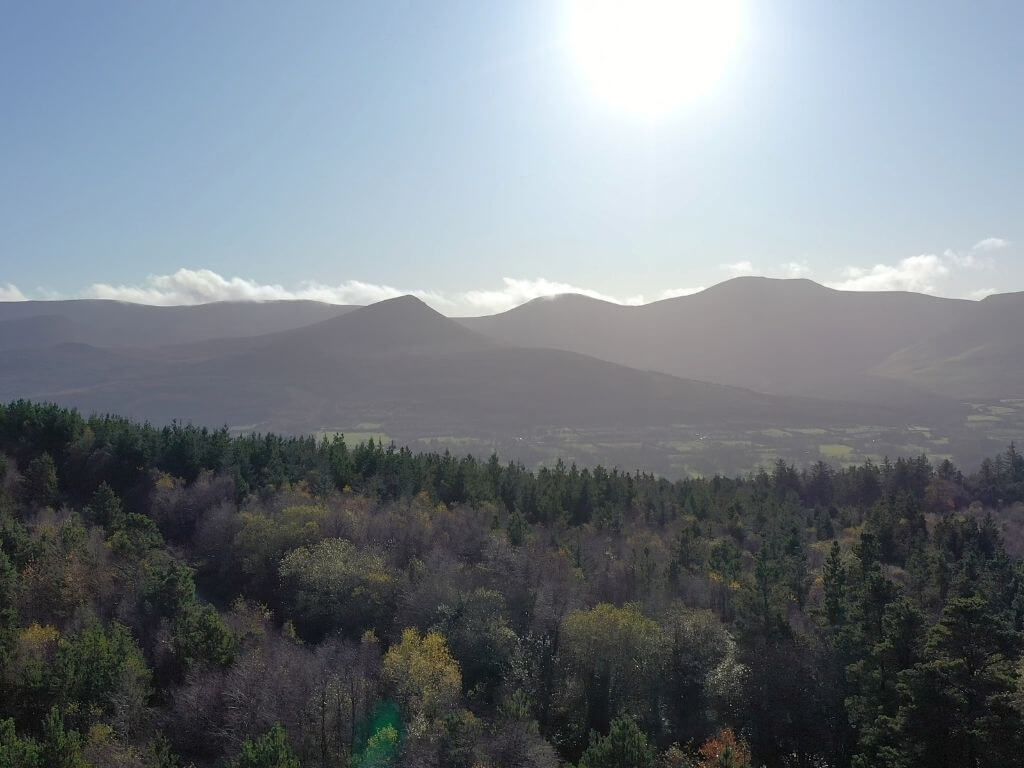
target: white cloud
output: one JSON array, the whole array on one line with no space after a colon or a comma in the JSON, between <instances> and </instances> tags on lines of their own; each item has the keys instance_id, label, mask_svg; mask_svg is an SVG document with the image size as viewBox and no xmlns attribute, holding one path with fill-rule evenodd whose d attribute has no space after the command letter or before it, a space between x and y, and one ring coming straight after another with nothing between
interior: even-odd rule
<instances>
[{"instance_id":1,"label":"white cloud","mask_svg":"<svg viewBox=\"0 0 1024 768\"><path fill-rule=\"evenodd\" d=\"M969 251L965 252L958 252L948 248L942 255L955 266L974 269L992 269L995 265L995 260L989 253L995 249L982 247L976 246Z\"/></svg>"},{"instance_id":2,"label":"white cloud","mask_svg":"<svg viewBox=\"0 0 1024 768\"><path fill-rule=\"evenodd\" d=\"M501 312L535 299L566 294L578 294L622 305L640 305L652 300L661 300L690 295L704 290L704 286L661 289L649 298L643 294L613 295L581 286L540 277L534 279L503 277L501 287L448 293L350 280L334 285L308 281L291 288L240 277L227 278L211 270L182 268L171 274L150 276L140 283L128 284L95 283L71 296L107 299L154 305L190 305L220 301L311 300L337 304L368 304L410 293L449 316L487 314ZM941 255L924 254L903 259L895 264L876 264L870 267L847 266L841 273L843 279L825 284L840 290L880 291L895 290L935 293L954 270L992 266L992 258L984 253L1002 247L1007 241L987 237L964 254L948 250ZM781 264L768 274L792 278L806 277L811 271L806 261L789 261ZM732 277L757 273L750 260L718 265ZM26 296L14 285L0 283L0 300L26 300ZM38 288L34 295L46 298L65 298ZM994 291L984 289L968 294L978 299Z\"/></svg>"},{"instance_id":3,"label":"white cloud","mask_svg":"<svg viewBox=\"0 0 1024 768\"><path fill-rule=\"evenodd\" d=\"M970 291L967 295L968 298L975 300L980 300L1000 292L994 288L982 288L976 290Z\"/></svg>"},{"instance_id":4,"label":"white cloud","mask_svg":"<svg viewBox=\"0 0 1024 768\"><path fill-rule=\"evenodd\" d=\"M927 293L940 293L940 285L956 272L964 270L992 270L996 265L991 252L1009 247L1011 243L1003 238L989 237L978 242L966 252L947 249L940 255L926 254L905 258L894 264L877 264L869 268L848 266L842 271L843 280L827 283L829 287L841 290L878 291L900 290ZM981 298L995 291L983 288L966 293L970 298Z\"/></svg>"},{"instance_id":5,"label":"white cloud","mask_svg":"<svg viewBox=\"0 0 1024 768\"><path fill-rule=\"evenodd\" d=\"M794 279L807 277L812 272L806 261L799 262L791 261L780 265L782 273L788 278Z\"/></svg>"},{"instance_id":6,"label":"white cloud","mask_svg":"<svg viewBox=\"0 0 1024 768\"><path fill-rule=\"evenodd\" d=\"M957 267L972 268L992 265L991 259L987 257L979 257L974 250L963 253L956 252L951 249L946 249L943 254L944 258Z\"/></svg>"},{"instance_id":7,"label":"white cloud","mask_svg":"<svg viewBox=\"0 0 1024 768\"><path fill-rule=\"evenodd\" d=\"M644 295L638 295L622 298L618 298L593 290L565 283L551 281L544 278L530 279L522 279L503 277L503 288L495 290L473 290L462 293L456 303L464 303L474 310L489 312L502 312L534 299L571 293L620 304L636 305L644 303Z\"/></svg>"},{"instance_id":8,"label":"white cloud","mask_svg":"<svg viewBox=\"0 0 1024 768\"><path fill-rule=\"evenodd\" d=\"M943 259L935 254L924 254L905 258L895 265L877 264L870 268L846 267L843 271L844 280L827 284L830 287L841 290L862 291L910 291L928 293L935 293L937 280L948 276L950 269Z\"/></svg>"},{"instance_id":9,"label":"white cloud","mask_svg":"<svg viewBox=\"0 0 1024 768\"><path fill-rule=\"evenodd\" d=\"M150 275L142 285L115 285L104 283L93 284L82 293L88 297L157 305L187 305L223 301L313 300L338 304L366 304L410 293L430 303L445 305L446 299L439 294L424 291L399 289L391 286L353 281L348 281L335 286L312 282L303 283L296 289L288 289L278 284L262 284L240 277L226 278L208 269L192 270L183 268L170 275Z\"/></svg>"},{"instance_id":10,"label":"white cloud","mask_svg":"<svg viewBox=\"0 0 1024 768\"><path fill-rule=\"evenodd\" d=\"M0 283L0 301L26 301L27 297L14 285L9 283Z\"/></svg>"},{"instance_id":11,"label":"white cloud","mask_svg":"<svg viewBox=\"0 0 1024 768\"><path fill-rule=\"evenodd\" d=\"M94 283L79 294L84 297L116 300L153 305L190 305L221 301L311 300L337 304L367 304L407 294L416 296L444 313L452 315L493 313L507 310L533 299L573 293L619 304L638 305L648 301L643 294L619 297L567 283L540 278L534 279L504 278L502 287L490 290L472 290L448 294L418 289L405 289L393 286L352 280L335 285L312 282L301 283L297 288L287 288L278 284L264 284L241 277L226 278L209 269L192 270L183 268L170 275L152 275L140 284ZM662 291L659 298L686 295L702 290L681 288Z\"/></svg>"},{"instance_id":12,"label":"white cloud","mask_svg":"<svg viewBox=\"0 0 1024 768\"><path fill-rule=\"evenodd\" d=\"M980 241L974 245L972 250L979 251L988 251L1005 249L1011 245L1010 241L1002 238L994 237L989 237Z\"/></svg>"},{"instance_id":13,"label":"white cloud","mask_svg":"<svg viewBox=\"0 0 1024 768\"><path fill-rule=\"evenodd\" d=\"M743 260L730 264L723 264L719 265L721 269L727 272L730 276L734 277L754 274L755 270L751 261L747 260Z\"/></svg>"}]
</instances>

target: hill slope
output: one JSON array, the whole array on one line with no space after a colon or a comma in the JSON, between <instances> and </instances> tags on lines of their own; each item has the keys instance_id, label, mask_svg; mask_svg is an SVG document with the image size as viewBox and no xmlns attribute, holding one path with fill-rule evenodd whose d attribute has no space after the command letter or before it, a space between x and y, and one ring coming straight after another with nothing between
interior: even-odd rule
<instances>
[{"instance_id":1,"label":"hill slope","mask_svg":"<svg viewBox=\"0 0 1024 768\"><path fill-rule=\"evenodd\" d=\"M924 339L894 353L872 370L878 375L907 383L924 390L962 399L1024 398L1024 292L991 296L980 302L968 318L942 333Z\"/></svg>"},{"instance_id":2,"label":"hill slope","mask_svg":"<svg viewBox=\"0 0 1024 768\"><path fill-rule=\"evenodd\" d=\"M106 300L0 302L0 349L29 348L58 343L83 343L99 347L139 346L152 347L218 338L255 336L304 326L346 313L355 307L309 301L219 302L190 306L153 306Z\"/></svg>"},{"instance_id":3,"label":"hill slope","mask_svg":"<svg viewBox=\"0 0 1024 768\"><path fill-rule=\"evenodd\" d=\"M677 423L696 424L726 423L751 425L879 422L895 419L894 413L796 398L786 398L629 368L576 353L558 350L519 348L487 338L434 311L415 298L403 297L370 306L300 329L248 339L240 346L228 340L176 347L173 360L126 350L90 352L84 345L62 345L43 350L13 351L1 355L0 395L53 399L87 409L112 410L159 421L181 418L210 423L257 424L293 432L371 421L404 434L526 430L542 426L634 428Z\"/></svg>"},{"instance_id":4,"label":"hill slope","mask_svg":"<svg viewBox=\"0 0 1024 768\"><path fill-rule=\"evenodd\" d=\"M622 306L579 296L539 299L496 316L460 319L465 326L497 339L522 346L547 347L577 351L628 366L781 394L864 400L910 406L921 403L917 380L880 367L891 356L925 339L946 337L978 315L983 303L898 292L848 292L833 290L807 280L779 280L751 277L734 279L692 295L635 307ZM995 378L999 372L981 370L976 375Z\"/></svg>"}]
</instances>

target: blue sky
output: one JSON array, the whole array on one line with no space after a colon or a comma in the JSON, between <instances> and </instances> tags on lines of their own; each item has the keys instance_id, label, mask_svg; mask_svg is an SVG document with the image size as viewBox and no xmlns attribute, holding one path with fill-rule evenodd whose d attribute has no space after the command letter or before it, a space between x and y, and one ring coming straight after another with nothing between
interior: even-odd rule
<instances>
[{"instance_id":1,"label":"blue sky","mask_svg":"<svg viewBox=\"0 0 1024 768\"><path fill-rule=\"evenodd\" d=\"M303 296L361 303L398 292L417 292L448 313L499 310L536 294L574 288L623 301L650 300L712 284L735 274L799 275L851 289L905 288L959 297L1024 288L1024 4L1017 2L747 2L743 37L728 74L711 94L653 124L596 100L572 64L559 2L101 2L3 3L0 47L0 297L103 296L167 303L229 298Z\"/></svg>"}]
</instances>

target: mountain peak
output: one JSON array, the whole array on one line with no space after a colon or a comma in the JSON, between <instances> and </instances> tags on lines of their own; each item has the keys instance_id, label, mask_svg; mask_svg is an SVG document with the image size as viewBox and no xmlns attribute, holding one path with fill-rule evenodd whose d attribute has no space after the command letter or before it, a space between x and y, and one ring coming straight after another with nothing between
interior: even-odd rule
<instances>
[{"instance_id":1,"label":"mountain peak","mask_svg":"<svg viewBox=\"0 0 1024 768\"><path fill-rule=\"evenodd\" d=\"M807 278L779 278L750 275L745 275L732 278L712 286L701 293L710 293L742 290L747 292L758 291L763 292L771 290L777 292L781 291L807 293L813 292L822 293L832 290L821 284Z\"/></svg>"},{"instance_id":2,"label":"mountain peak","mask_svg":"<svg viewBox=\"0 0 1024 768\"><path fill-rule=\"evenodd\" d=\"M540 296L530 300L512 310L528 306L537 307L546 305L551 306L555 305L572 307L577 306L618 305L614 302L580 293L567 292L564 293Z\"/></svg>"},{"instance_id":3,"label":"mountain peak","mask_svg":"<svg viewBox=\"0 0 1024 768\"><path fill-rule=\"evenodd\" d=\"M423 322L440 323L449 320L445 316L431 307L419 298L409 294L383 300L361 307L350 314L373 319L378 323L382 320L396 322Z\"/></svg>"},{"instance_id":4,"label":"mountain peak","mask_svg":"<svg viewBox=\"0 0 1024 768\"><path fill-rule=\"evenodd\" d=\"M457 349L493 348L498 343L466 328L435 310L414 295L405 295L380 301L310 327L291 332L288 343L313 343L340 352L352 352L388 354L400 351L414 351L425 354L431 352L442 353Z\"/></svg>"}]
</instances>

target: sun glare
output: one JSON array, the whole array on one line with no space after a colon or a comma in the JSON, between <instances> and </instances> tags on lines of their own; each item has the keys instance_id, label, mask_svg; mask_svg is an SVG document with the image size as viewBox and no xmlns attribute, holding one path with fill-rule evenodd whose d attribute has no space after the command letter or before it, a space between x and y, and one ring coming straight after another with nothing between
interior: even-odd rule
<instances>
[{"instance_id":1,"label":"sun glare","mask_svg":"<svg viewBox=\"0 0 1024 768\"><path fill-rule=\"evenodd\" d=\"M661 120L712 91L724 75L738 47L742 23L741 0L566 0L566 31L568 47L575 66L595 97L611 108L648 120Z\"/></svg>"}]
</instances>

